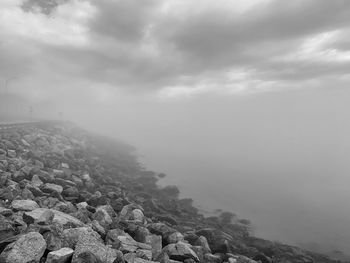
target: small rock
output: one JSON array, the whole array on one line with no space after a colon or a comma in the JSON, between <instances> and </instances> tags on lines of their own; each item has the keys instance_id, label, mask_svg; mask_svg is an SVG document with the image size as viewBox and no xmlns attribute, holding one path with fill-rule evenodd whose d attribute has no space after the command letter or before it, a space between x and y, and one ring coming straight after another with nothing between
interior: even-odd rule
<instances>
[{"instance_id":1,"label":"small rock","mask_svg":"<svg viewBox=\"0 0 350 263\"><path fill-rule=\"evenodd\" d=\"M17 155L15 150L8 150L7 153L8 157L13 158L17 157L15 156Z\"/></svg>"},{"instance_id":2,"label":"small rock","mask_svg":"<svg viewBox=\"0 0 350 263\"><path fill-rule=\"evenodd\" d=\"M179 242L175 244L170 244L163 248L163 252L167 253L171 259L182 261L189 258L193 259L198 262L199 262L199 259L195 252L191 249L189 244L183 242Z\"/></svg>"},{"instance_id":3,"label":"small rock","mask_svg":"<svg viewBox=\"0 0 350 263\"><path fill-rule=\"evenodd\" d=\"M56 192L60 194L63 192L63 187L60 185L48 183L47 183L40 189L44 192L47 193L51 193Z\"/></svg>"}]
</instances>

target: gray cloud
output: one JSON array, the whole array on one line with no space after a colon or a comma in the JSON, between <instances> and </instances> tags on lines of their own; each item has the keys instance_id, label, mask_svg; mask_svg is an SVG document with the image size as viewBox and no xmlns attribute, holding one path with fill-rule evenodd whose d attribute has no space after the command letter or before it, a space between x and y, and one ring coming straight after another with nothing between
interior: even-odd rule
<instances>
[{"instance_id":1,"label":"gray cloud","mask_svg":"<svg viewBox=\"0 0 350 263\"><path fill-rule=\"evenodd\" d=\"M35 65L50 69L63 77L87 79L96 83L106 83L129 90L158 90L164 87L188 84L193 85L208 77L213 81L218 77L222 77L224 72L234 69L243 69L252 73L251 78L255 80L294 83L327 75L345 75L349 68L349 63L336 61L319 61L308 58L296 61L282 59L286 54L296 52L306 38L334 30L347 30L350 18L350 2L343 0L326 1L300 0L286 2L274 1L258 4L240 16L228 8L217 5L195 10L196 4L192 3L193 12L189 10L184 13L165 13L160 11L163 3L153 0L141 1L113 0L89 1L98 11L87 23L90 44L86 46L58 45L50 45L29 40L23 43L19 37L16 49L0 46L1 66L7 70L6 75L35 71ZM65 0L55 1L26 0L22 5L22 9L32 12L38 9L43 13L54 16L58 6L69 2ZM327 44L322 48L335 49L341 51L348 50L348 41L343 37ZM35 57L24 52L31 47L36 48ZM19 53L22 44L27 48ZM222 83L222 79L217 79L217 83Z\"/></svg>"}]
</instances>

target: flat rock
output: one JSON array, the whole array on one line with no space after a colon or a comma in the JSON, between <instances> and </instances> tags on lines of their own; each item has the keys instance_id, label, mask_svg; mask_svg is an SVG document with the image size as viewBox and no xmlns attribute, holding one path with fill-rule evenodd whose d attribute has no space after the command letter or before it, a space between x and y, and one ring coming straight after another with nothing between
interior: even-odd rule
<instances>
[{"instance_id":1,"label":"flat rock","mask_svg":"<svg viewBox=\"0 0 350 263\"><path fill-rule=\"evenodd\" d=\"M42 219L45 214L45 213L49 213L46 211L50 211L53 212L54 216L52 221L65 227L81 227L85 225L81 221L74 217L70 215L57 210L44 208L38 208L30 212L25 212L26 216L30 217L35 221Z\"/></svg>"},{"instance_id":2,"label":"flat rock","mask_svg":"<svg viewBox=\"0 0 350 263\"><path fill-rule=\"evenodd\" d=\"M169 255L170 259L179 260L179 261L183 261L187 259L192 259L198 262L199 262L199 259L195 252L192 250L189 244L183 242L179 242L175 244L170 244L163 248L163 252L164 252Z\"/></svg>"},{"instance_id":3,"label":"flat rock","mask_svg":"<svg viewBox=\"0 0 350 263\"><path fill-rule=\"evenodd\" d=\"M55 251L49 252L47 258L46 263L65 263L69 261L72 256L74 252L74 250L70 248L62 248L60 249Z\"/></svg>"},{"instance_id":4,"label":"flat rock","mask_svg":"<svg viewBox=\"0 0 350 263\"><path fill-rule=\"evenodd\" d=\"M31 200L14 200L11 205L14 210L23 211L31 211L39 208L39 206L35 201Z\"/></svg>"},{"instance_id":5,"label":"flat rock","mask_svg":"<svg viewBox=\"0 0 350 263\"><path fill-rule=\"evenodd\" d=\"M6 263L20 263L39 262L45 251L46 247L46 243L42 235L36 232L31 232L22 236L18 240L13 243L9 244L1 254L2 257L4 258Z\"/></svg>"}]
</instances>

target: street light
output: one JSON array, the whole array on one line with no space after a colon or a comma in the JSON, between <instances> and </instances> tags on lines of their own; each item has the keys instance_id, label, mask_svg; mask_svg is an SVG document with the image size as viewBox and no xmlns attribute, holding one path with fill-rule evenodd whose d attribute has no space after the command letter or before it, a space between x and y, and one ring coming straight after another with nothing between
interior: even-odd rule
<instances>
[{"instance_id":1,"label":"street light","mask_svg":"<svg viewBox=\"0 0 350 263\"><path fill-rule=\"evenodd\" d=\"M18 78L19 77L16 76L12 77L5 79L4 91L4 95L8 95L8 85L10 81ZM5 98L5 104L6 102L5 109L5 117L7 116L8 118L9 110L9 98Z\"/></svg>"},{"instance_id":2,"label":"street light","mask_svg":"<svg viewBox=\"0 0 350 263\"><path fill-rule=\"evenodd\" d=\"M10 81L19 78L15 76L13 77L12 77L5 79L5 83L4 90L7 95L8 92L8 88L7 90L8 86L8 85Z\"/></svg>"}]
</instances>

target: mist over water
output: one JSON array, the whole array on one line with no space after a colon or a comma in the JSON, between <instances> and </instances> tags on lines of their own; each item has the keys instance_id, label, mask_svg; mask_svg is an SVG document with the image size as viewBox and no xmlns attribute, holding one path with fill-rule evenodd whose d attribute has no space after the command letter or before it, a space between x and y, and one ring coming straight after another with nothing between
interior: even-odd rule
<instances>
[{"instance_id":1,"label":"mist over water","mask_svg":"<svg viewBox=\"0 0 350 263\"><path fill-rule=\"evenodd\" d=\"M218 209L222 209L235 212L239 217L249 219L253 222L255 235L294 244L316 243L326 251L336 249L348 250L350 238L350 206L347 201L350 197L349 163L347 158L350 154L350 124L348 118L348 105L349 91L345 89L313 89L227 98L220 97L205 98L195 101L178 101L171 104L131 102L119 114L117 106L109 123L102 123L95 129L133 144L138 150L141 160L148 169L165 172L168 176L159 183L178 185L183 196L193 198L197 206L208 212Z\"/></svg>"}]
</instances>

